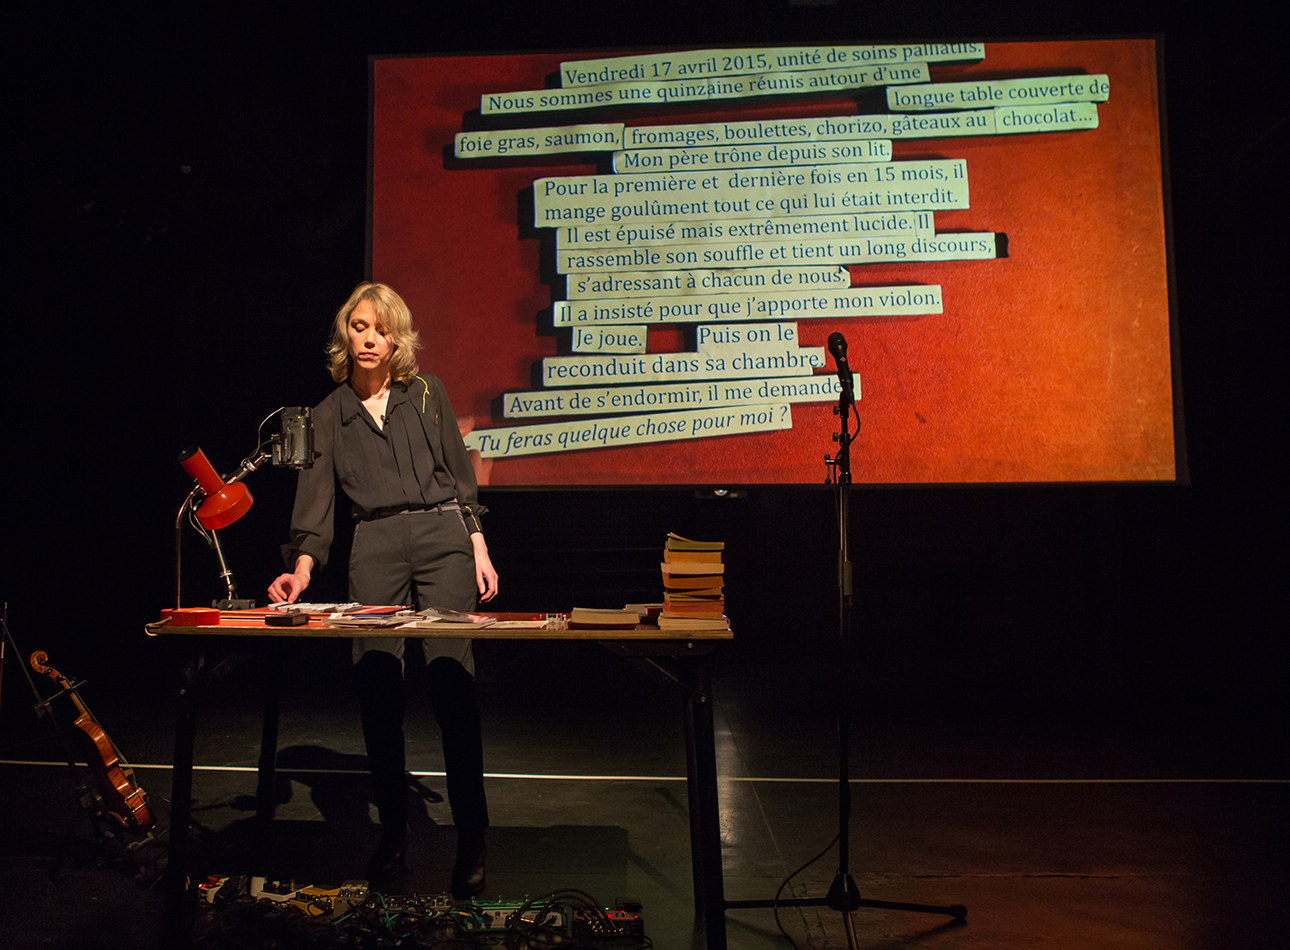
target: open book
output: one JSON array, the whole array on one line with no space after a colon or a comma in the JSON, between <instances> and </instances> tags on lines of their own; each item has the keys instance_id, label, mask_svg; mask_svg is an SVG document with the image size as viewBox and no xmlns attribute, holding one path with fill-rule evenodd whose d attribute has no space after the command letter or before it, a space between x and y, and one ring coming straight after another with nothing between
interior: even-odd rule
<instances>
[{"instance_id":1,"label":"open book","mask_svg":"<svg viewBox=\"0 0 1290 950\"><path fill-rule=\"evenodd\" d=\"M461 629L481 629L497 622L497 617L481 613L456 611L444 608L429 607L419 612L412 621L404 626L416 628L437 627L447 627Z\"/></svg>"}]
</instances>

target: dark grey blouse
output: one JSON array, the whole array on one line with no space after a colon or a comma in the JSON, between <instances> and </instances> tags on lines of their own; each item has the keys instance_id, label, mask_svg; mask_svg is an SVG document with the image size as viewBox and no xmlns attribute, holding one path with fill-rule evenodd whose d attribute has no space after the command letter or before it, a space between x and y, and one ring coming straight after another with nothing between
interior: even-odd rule
<instances>
[{"instance_id":1,"label":"dark grey blouse","mask_svg":"<svg viewBox=\"0 0 1290 950\"><path fill-rule=\"evenodd\" d=\"M425 508L457 500L470 534L481 532L479 517L487 510L478 503L477 481L442 381L426 373L403 383L392 383L383 429L378 428L348 383L341 385L314 410L314 448L317 455L312 468L300 470L291 524L291 542L282 548L288 570L293 570L299 555L309 555L319 568L326 563L333 536L336 480L353 503L354 518L360 520L404 510Z\"/></svg>"}]
</instances>

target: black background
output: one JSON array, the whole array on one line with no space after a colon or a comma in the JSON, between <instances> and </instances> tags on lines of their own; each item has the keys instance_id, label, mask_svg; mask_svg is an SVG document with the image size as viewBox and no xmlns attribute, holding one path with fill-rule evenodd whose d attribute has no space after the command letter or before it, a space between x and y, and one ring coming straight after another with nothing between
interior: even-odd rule
<instances>
[{"instance_id":1,"label":"black background","mask_svg":"<svg viewBox=\"0 0 1290 950\"><path fill-rule=\"evenodd\" d=\"M225 472L254 447L256 423L281 404L315 404L332 388L321 355L330 318L365 270L367 55L469 51L991 39L1154 33L1163 35L1179 346L1191 484L1171 486L1032 486L856 490L852 510L860 681L869 696L900 701L1215 705L1248 710L1250 729L1267 728L1286 674L1280 383L1285 334L1284 149L1286 145L1284 52L1273 24L1240 4L1161 10L1129 3L964 5L847 3L667 2L638 4L232 4L26 12L10 23L7 226L11 261L5 341L0 590L20 644L78 656L60 665L152 677L165 667L142 625L174 601L173 518L190 484L174 458L194 442ZM834 641L836 526L826 490L759 488L724 500L689 491L485 491L487 536L503 581L498 610L610 606L659 596L657 554L666 531L729 541L728 609L745 653L825 661ZM223 535L243 595L259 599L279 568L295 477L269 468L250 479L256 507ZM186 528L184 603L198 605L220 594L211 553ZM344 598L344 550L339 546L310 596Z\"/></svg>"}]
</instances>

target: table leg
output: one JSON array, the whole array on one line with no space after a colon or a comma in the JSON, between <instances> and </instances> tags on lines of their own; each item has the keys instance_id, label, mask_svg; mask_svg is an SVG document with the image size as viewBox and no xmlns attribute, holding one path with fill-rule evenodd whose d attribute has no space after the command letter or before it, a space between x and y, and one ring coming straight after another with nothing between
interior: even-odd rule
<instances>
[{"instance_id":1,"label":"table leg","mask_svg":"<svg viewBox=\"0 0 1290 950\"><path fill-rule=\"evenodd\" d=\"M707 950L726 950L725 905L720 833L714 719L709 659L703 658L695 662L683 664L686 686L684 703L687 758L687 787L689 799L696 916L704 920Z\"/></svg>"},{"instance_id":2,"label":"table leg","mask_svg":"<svg viewBox=\"0 0 1290 950\"><path fill-rule=\"evenodd\" d=\"M199 651L185 646L180 660L176 693L169 843L165 887L163 931L167 947L182 948L191 946L193 919L192 892L189 886L188 874L191 834L191 811L196 702L196 686L200 657Z\"/></svg>"},{"instance_id":3,"label":"table leg","mask_svg":"<svg viewBox=\"0 0 1290 950\"><path fill-rule=\"evenodd\" d=\"M269 846L275 809L276 760L279 730L281 687L284 665L284 640L274 637L266 647L262 664L265 679L261 745L257 777L257 813L258 847L264 859Z\"/></svg>"}]
</instances>

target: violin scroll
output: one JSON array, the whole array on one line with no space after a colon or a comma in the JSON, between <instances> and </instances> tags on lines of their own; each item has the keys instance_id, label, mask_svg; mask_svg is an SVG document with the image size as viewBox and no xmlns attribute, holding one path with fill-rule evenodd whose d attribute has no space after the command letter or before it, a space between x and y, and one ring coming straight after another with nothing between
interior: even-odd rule
<instances>
[{"instance_id":1,"label":"violin scroll","mask_svg":"<svg viewBox=\"0 0 1290 950\"><path fill-rule=\"evenodd\" d=\"M47 675L52 679L61 680L62 676L59 672L46 664L48 660L48 656L46 652L42 650L37 650L30 653L29 662L32 668L38 673Z\"/></svg>"}]
</instances>

